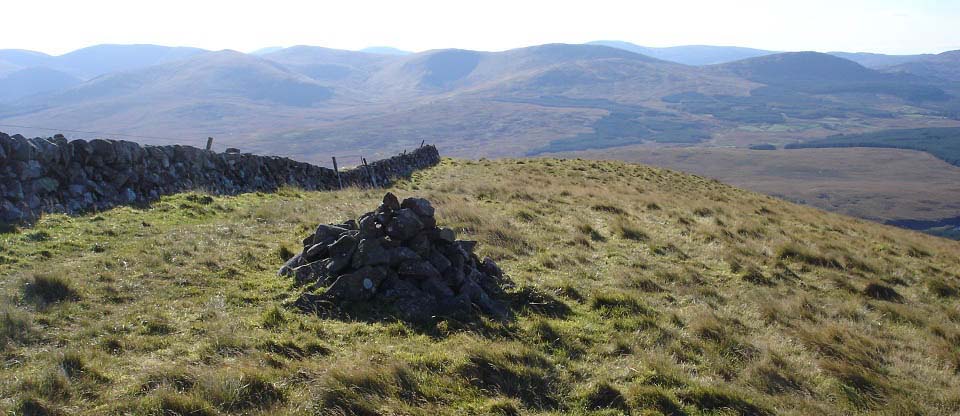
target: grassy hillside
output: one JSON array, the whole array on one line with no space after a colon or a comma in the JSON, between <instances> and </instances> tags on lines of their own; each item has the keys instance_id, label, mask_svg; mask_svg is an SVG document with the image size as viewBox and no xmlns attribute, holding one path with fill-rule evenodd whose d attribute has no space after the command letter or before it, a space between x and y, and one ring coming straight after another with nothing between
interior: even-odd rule
<instances>
[{"instance_id":1,"label":"grassy hillside","mask_svg":"<svg viewBox=\"0 0 960 416\"><path fill-rule=\"evenodd\" d=\"M880 222L903 220L937 221L957 216L960 211L960 168L946 163L925 152L909 150L860 147L759 151L742 148L702 148L690 147L656 148L647 144L592 151L567 152L549 155L555 157L613 160L652 165L709 177L735 186L830 211Z\"/></svg>"},{"instance_id":2,"label":"grassy hillside","mask_svg":"<svg viewBox=\"0 0 960 416\"><path fill-rule=\"evenodd\" d=\"M225 198L191 194L165 198L148 209L121 208L85 217L48 216L34 227L0 235L0 334L4 364L0 369L0 411L75 414L650 414L946 414L960 411L960 244L801 207L694 176L623 163L541 159L468 162L450 160L395 187L398 196L420 195L434 200L441 222L480 242L480 253L493 256L518 284L509 294L518 318L510 322L441 320L423 327L390 320L331 320L298 313L282 305L296 297L289 281L275 276L275 270L316 224L343 220L376 207L383 190L315 193L290 190Z\"/></svg>"}]
</instances>

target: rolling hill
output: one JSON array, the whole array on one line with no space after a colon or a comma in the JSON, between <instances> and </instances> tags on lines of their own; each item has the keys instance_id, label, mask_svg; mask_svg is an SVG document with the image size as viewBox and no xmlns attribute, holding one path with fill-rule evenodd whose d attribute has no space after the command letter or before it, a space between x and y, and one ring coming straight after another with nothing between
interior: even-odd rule
<instances>
[{"instance_id":1,"label":"rolling hill","mask_svg":"<svg viewBox=\"0 0 960 416\"><path fill-rule=\"evenodd\" d=\"M909 75L885 73L870 69L851 61L827 54L812 52L793 52L748 59L717 66L719 70L728 71L739 76L768 85L807 93L875 93L891 95L914 101L931 101L944 100L948 97L945 92L929 80Z\"/></svg>"},{"instance_id":2,"label":"rolling hill","mask_svg":"<svg viewBox=\"0 0 960 416\"><path fill-rule=\"evenodd\" d=\"M498 52L446 49L397 56L299 45L253 56L228 51L199 53L150 66L107 74L75 86L0 104L0 124L130 134L145 142L202 144L207 136L216 137L215 146L291 157L324 164L336 155L345 164L360 163L355 154L375 159L414 147L425 140L436 143L447 155L470 157L508 157L558 152L631 151L653 147L733 148L750 158L748 147L760 143L780 145L843 133L863 133L890 129L960 127L960 90L957 83L932 76L885 69L875 70L833 55L809 52L771 54L715 65L692 66L602 45L547 44ZM22 59L47 59L21 51L7 54ZM890 207L877 211L855 209L877 219ZM876 189L868 206L888 194ZM951 206L947 199L935 201L940 208ZM847 200L846 195L829 194L835 200ZM50 133L23 129L25 135Z\"/></svg>"},{"instance_id":3,"label":"rolling hill","mask_svg":"<svg viewBox=\"0 0 960 416\"><path fill-rule=\"evenodd\" d=\"M388 55L408 55L414 53L409 51L403 50L397 48L385 46L375 46L371 47L367 47L360 50L360 52L377 54Z\"/></svg>"},{"instance_id":4,"label":"rolling hill","mask_svg":"<svg viewBox=\"0 0 960 416\"><path fill-rule=\"evenodd\" d=\"M34 227L0 233L0 351L7 360L0 373L0 413L275 415L471 414L514 415L594 414L749 415L953 414L959 412L960 371L960 243L819 211L674 171L614 162L557 159L449 160L389 189L400 197L419 196L433 200L439 225L455 228L460 238L478 241L479 256L491 256L515 283L505 294L513 319L439 316L419 324L368 312L361 302L352 315L307 313L293 306L301 290L275 272L319 223L341 222L379 205L384 191L352 189L323 193L286 189L278 193L219 197L193 193L167 197L147 208L124 207L79 217L46 216Z\"/></svg>"},{"instance_id":5,"label":"rolling hill","mask_svg":"<svg viewBox=\"0 0 960 416\"><path fill-rule=\"evenodd\" d=\"M303 109L324 104L335 96L334 90L271 61L231 51L205 53L185 60L103 76L60 92L24 99L11 109L17 113L15 119L46 126L50 125L126 131L150 132L161 137L175 137L186 131L208 130L212 132L237 131L282 118L277 108Z\"/></svg>"},{"instance_id":6,"label":"rolling hill","mask_svg":"<svg viewBox=\"0 0 960 416\"><path fill-rule=\"evenodd\" d=\"M904 63L887 68L887 71L904 72L928 78L941 80L952 83L960 83L960 50L955 51L951 51L927 57L921 60Z\"/></svg>"},{"instance_id":7,"label":"rolling hill","mask_svg":"<svg viewBox=\"0 0 960 416\"><path fill-rule=\"evenodd\" d=\"M906 55L893 55L870 53L829 52L829 54L835 56L855 62L868 68L879 69L910 62L924 60L934 55L930 54Z\"/></svg>"},{"instance_id":8,"label":"rolling hill","mask_svg":"<svg viewBox=\"0 0 960 416\"><path fill-rule=\"evenodd\" d=\"M5 75L0 75L0 102L10 102L34 95L62 90L75 86L81 83L80 79L66 73L48 68L41 67L21 69Z\"/></svg>"},{"instance_id":9,"label":"rolling hill","mask_svg":"<svg viewBox=\"0 0 960 416\"><path fill-rule=\"evenodd\" d=\"M607 46L622 49L668 61L696 66L718 64L777 53L778 52L750 48L726 46L691 45L668 47L648 47L636 45L628 42L607 40L590 42L587 44Z\"/></svg>"},{"instance_id":10,"label":"rolling hill","mask_svg":"<svg viewBox=\"0 0 960 416\"><path fill-rule=\"evenodd\" d=\"M199 54L187 59L107 75L66 91L47 94L1 108L0 119L8 124L59 127L73 130L136 131L142 135L224 136L222 144L264 152L286 154L317 161L342 148L373 155L389 154L427 138L450 146L455 155L508 156L550 151L601 148L649 142L694 144L708 142L721 132L747 124L763 125L830 120L862 119L861 123L884 123L902 113L933 116L948 111L941 102L947 95L935 82L916 75L882 73L827 54L809 53L774 54L718 65L698 67L670 62L620 49L597 45L548 44L499 52L437 50L399 56L296 45L258 56L224 52ZM282 137L285 143L277 147L276 137Z\"/></svg>"},{"instance_id":11,"label":"rolling hill","mask_svg":"<svg viewBox=\"0 0 960 416\"><path fill-rule=\"evenodd\" d=\"M629 42L610 40L588 42L588 44L608 46L622 49L668 61L697 66L720 64L757 57L776 54L781 52L750 48L730 46L690 45L667 47L649 47L637 45ZM874 53L828 52L828 54L851 61L872 69L879 69L906 63L924 60L935 55L929 54L905 55L893 55Z\"/></svg>"},{"instance_id":12,"label":"rolling hill","mask_svg":"<svg viewBox=\"0 0 960 416\"><path fill-rule=\"evenodd\" d=\"M54 57L40 52L16 49L0 49L0 62L3 62L12 67L20 68L31 67L40 67L45 65Z\"/></svg>"},{"instance_id":13,"label":"rolling hill","mask_svg":"<svg viewBox=\"0 0 960 416\"><path fill-rule=\"evenodd\" d=\"M146 67L187 58L205 52L203 49L183 47L171 47L155 45L143 44L139 45L98 45L77 50L58 56L52 56L33 51L13 50L0 50L0 61L22 68L47 68L67 73L74 77L86 80L109 73Z\"/></svg>"}]
</instances>

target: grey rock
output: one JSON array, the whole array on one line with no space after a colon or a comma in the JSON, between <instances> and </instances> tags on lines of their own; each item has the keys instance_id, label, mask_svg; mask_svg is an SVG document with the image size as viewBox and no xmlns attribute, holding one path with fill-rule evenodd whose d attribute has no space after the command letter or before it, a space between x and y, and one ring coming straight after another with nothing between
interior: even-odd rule
<instances>
[{"instance_id":1,"label":"grey rock","mask_svg":"<svg viewBox=\"0 0 960 416\"><path fill-rule=\"evenodd\" d=\"M464 240L460 240L455 243L466 253L473 253L477 245L477 241Z\"/></svg>"},{"instance_id":2,"label":"grey rock","mask_svg":"<svg viewBox=\"0 0 960 416\"><path fill-rule=\"evenodd\" d=\"M389 264L392 266L396 266L403 262L407 261L416 260L420 259L416 252L407 247L402 246L396 247L389 250Z\"/></svg>"},{"instance_id":3,"label":"grey rock","mask_svg":"<svg viewBox=\"0 0 960 416\"><path fill-rule=\"evenodd\" d=\"M482 262L478 265L478 269L483 273L487 275L492 276L499 279L504 276L503 272L497 264L489 257L485 257Z\"/></svg>"},{"instance_id":4,"label":"grey rock","mask_svg":"<svg viewBox=\"0 0 960 416\"><path fill-rule=\"evenodd\" d=\"M336 226L328 225L319 225L309 242L309 244L305 244L305 246L311 246L315 244L324 244L328 245L333 243L342 235L346 233L348 229Z\"/></svg>"},{"instance_id":5,"label":"grey rock","mask_svg":"<svg viewBox=\"0 0 960 416\"><path fill-rule=\"evenodd\" d=\"M327 260L320 260L303 265L293 269L292 272L296 285L304 285L314 283L318 283L323 284L327 277Z\"/></svg>"},{"instance_id":6,"label":"grey rock","mask_svg":"<svg viewBox=\"0 0 960 416\"><path fill-rule=\"evenodd\" d=\"M427 259L434 267L438 271L442 273L449 269L452 264L444 255L437 251L433 251L428 255Z\"/></svg>"},{"instance_id":7,"label":"grey rock","mask_svg":"<svg viewBox=\"0 0 960 416\"><path fill-rule=\"evenodd\" d=\"M372 298L381 282L388 276L384 268L378 267L365 267L356 271L340 276L328 289L326 294L334 299L351 301L366 300Z\"/></svg>"},{"instance_id":8,"label":"grey rock","mask_svg":"<svg viewBox=\"0 0 960 416\"><path fill-rule=\"evenodd\" d=\"M367 238L374 239L382 237L384 233L378 225L376 217L372 214L364 216L358 223L359 233L360 238Z\"/></svg>"},{"instance_id":9,"label":"grey rock","mask_svg":"<svg viewBox=\"0 0 960 416\"><path fill-rule=\"evenodd\" d=\"M0 205L1 210L0 211L0 218L5 222L11 223L21 221L25 216L23 212L15 205L8 201L4 200Z\"/></svg>"},{"instance_id":10,"label":"grey rock","mask_svg":"<svg viewBox=\"0 0 960 416\"><path fill-rule=\"evenodd\" d=\"M418 216L411 209L400 209L386 227L385 233L392 238L398 240L408 240L415 236L423 229L423 225Z\"/></svg>"},{"instance_id":11,"label":"grey rock","mask_svg":"<svg viewBox=\"0 0 960 416\"><path fill-rule=\"evenodd\" d=\"M329 255L331 261L328 265L328 271L331 273L337 273L350 265L351 257L356 249L358 243L356 237L349 234L345 234L332 244L328 246Z\"/></svg>"},{"instance_id":12,"label":"grey rock","mask_svg":"<svg viewBox=\"0 0 960 416\"><path fill-rule=\"evenodd\" d=\"M418 216L425 217L434 217L435 211L430 202L422 198L405 198L401 204L402 208L412 209Z\"/></svg>"},{"instance_id":13,"label":"grey rock","mask_svg":"<svg viewBox=\"0 0 960 416\"><path fill-rule=\"evenodd\" d=\"M398 266L397 271L401 278L410 279L421 279L440 278L441 276L439 272L427 261L423 260L414 260L410 261L405 261Z\"/></svg>"},{"instance_id":14,"label":"grey rock","mask_svg":"<svg viewBox=\"0 0 960 416\"><path fill-rule=\"evenodd\" d=\"M423 291L432 295L438 299L446 299L451 298L455 295L448 285L438 277L432 277L420 281L419 286Z\"/></svg>"},{"instance_id":15,"label":"grey rock","mask_svg":"<svg viewBox=\"0 0 960 416\"><path fill-rule=\"evenodd\" d=\"M462 268L451 267L442 273L442 276L449 286L454 287L460 287L463 283L466 278L465 274Z\"/></svg>"},{"instance_id":16,"label":"grey rock","mask_svg":"<svg viewBox=\"0 0 960 416\"><path fill-rule=\"evenodd\" d=\"M306 249L302 254L305 261L309 262L313 262L328 256L329 250L328 244L318 243L320 244L315 244Z\"/></svg>"},{"instance_id":17,"label":"grey rock","mask_svg":"<svg viewBox=\"0 0 960 416\"><path fill-rule=\"evenodd\" d=\"M72 184L68 186L68 190L69 194L76 197L77 196L82 196L85 192L86 188L82 185L78 184Z\"/></svg>"},{"instance_id":18,"label":"grey rock","mask_svg":"<svg viewBox=\"0 0 960 416\"><path fill-rule=\"evenodd\" d=\"M384 197L380 206L380 210L383 212L391 212L399 210L402 207L398 199L393 193L387 192Z\"/></svg>"},{"instance_id":19,"label":"grey rock","mask_svg":"<svg viewBox=\"0 0 960 416\"><path fill-rule=\"evenodd\" d=\"M99 163L108 164L113 163L116 159L117 152L113 142L101 139L94 139L89 142L92 152L91 157L96 158Z\"/></svg>"},{"instance_id":20,"label":"grey rock","mask_svg":"<svg viewBox=\"0 0 960 416\"><path fill-rule=\"evenodd\" d=\"M442 299L440 299L436 308L436 314L459 318L463 318L468 317L472 309L472 304L469 296L462 293L455 296Z\"/></svg>"},{"instance_id":21,"label":"grey rock","mask_svg":"<svg viewBox=\"0 0 960 416\"><path fill-rule=\"evenodd\" d=\"M358 230L359 226L356 220L351 219L341 224L341 228L342 227L348 230Z\"/></svg>"},{"instance_id":22,"label":"grey rock","mask_svg":"<svg viewBox=\"0 0 960 416\"><path fill-rule=\"evenodd\" d=\"M414 237L414 238L407 242L407 246L421 257L428 258L432 250L431 242L427 235L422 233Z\"/></svg>"},{"instance_id":23,"label":"grey rock","mask_svg":"<svg viewBox=\"0 0 960 416\"><path fill-rule=\"evenodd\" d=\"M494 277L482 273L474 269L469 271L469 275L466 278L474 281L489 295L498 297L504 294L503 290Z\"/></svg>"},{"instance_id":24,"label":"grey rock","mask_svg":"<svg viewBox=\"0 0 960 416\"><path fill-rule=\"evenodd\" d=\"M59 186L59 182L52 178L48 177L44 177L34 181L34 188L38 191L47 193L51 193L57 190Z\"/></svg>"},{"instance_id":25,"label":"grey rock","mask_svg":"<svg viewBox=\"0 0 960 416\"><path fill-rule=\"evenodd\" d=\"M42 201L37 195L33 194L26 197L25 201L30 210L35 212L43 205Z\"/></svg>"},{"instance_id":26,"label":"grey rock","mask_svg":"<svg viewBox=\"0 0 960 416\"><path fill-rule=\"evenodd\" d=\"M359 241L357 250L354 254L352 264L354 269L358 269L364 266L368 266L383 265L391 263L391 255L389 251L383 247L379 239L371 238L366 238Z\"/></svg>"},{"instance_id":27,"label":"grey rock","mask_svg":"<svg viewBox=\"0 0 960 416\"><path fill-rule=\"evenodd\" d=\"M441 228L438 233L438 239L446 241L452 243L456 241L456 232L449 228Z\"/></svg>"},{"instance_id":28,"label":"grey rock","mask_svg":"<svg viewBox=\"0 0 960 416\"><path fill-rule=\"evenodd\" d=\"M36 147L26 139L19 135L16 135L11 138L10 160L25 162L33 159L36 152Z\"/></svg>"},{"instance_id":29,"label":"grey rock","mask_svg":"<svg viewBox=\"0 0 960 416\"><path fill-rule=\"evenodd\" d=\"M436 313L437 300L431 295L420 290L416 285L411 282L399 279L395 281L390 289L385 290L384 294L384 298L392 300L399 318L404 320L416 322L425 322L433 318Z\"/></svg>"},{"instance_id":30,"label":"grey rock","mask_svg":"<svg viewBox=\"0 0 960 416\"><path fill-rule=\"evenodd\" d=\"M297 254L297 255L290 258L277 272L277 276L288 276L292 275L294 269L303 265L307 263L306 262L301 255Z\"/></svg>"},{"instance_id":31,"label":"grey rock","mask_svg":"<svg viewBox=\"0 0 960 416\"><path fill-rule=\"evenodd\" d=\"M39 178L44 175L44 170L42 166L38 161L34 160L29 160L23 165L22 170L20 174L21 179L25 180L29 180Z\"/></svg>"},{"instance_id":32,"label":"grey rock","mask_svg":"<svg viewBox=\"0 0 960 416\"><path fill-rule=\"evenodd\" d=\"M24 199L24 195L21 183L20 181L11 181L7 186L7 190L4 195L6 197L15 201L20 201Z\"/></svg>"},{"instance_id":33,"label":"grey rock","mask_svg":"<svg viewBox=\"0 0 960 416\"><path fill-rule=\"evenodd\" d=\"M484 312L498 319L507 319L509 315L508 309L501 303L493 299L476 283L470 279L466 279L460 289L460 293L469 297L472 303L476 305Z\"/></svg>"}]
</instances>

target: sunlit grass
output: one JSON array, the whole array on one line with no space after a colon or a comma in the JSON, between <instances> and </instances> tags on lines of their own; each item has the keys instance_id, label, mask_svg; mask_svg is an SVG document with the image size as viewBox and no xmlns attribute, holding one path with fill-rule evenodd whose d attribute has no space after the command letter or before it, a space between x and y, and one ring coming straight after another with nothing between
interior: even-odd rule
<instances>
[{"instance_id":1,"label":"sunlit grass","mask_svg":"<svg viewBox=\"0 0 960 416\"><path fill-rule=\"evenodd\" d=\"M0 234L0 344L5 364L0 370L0 412L15 414L505 414L837 414L916 411L921 414L960 413L960 244L838 216L728 187L711 180L642 166L578 160L445 161L439 167L416 174L391 190L401 197L417 195L434 201L441 224L455 229L460 239L479 240L479 255L494 257L517 285L507 293L517 317L509 322L440 320L424 326L401 322L326 319L288 307L298 294L289 281L274 274L284 260L299 250L300 240L320 223L339 222L377 207L382 189L318 193L288 188L277 193L218 197L195 193L166 197L147 209L121 208L82 217L46 216L36 226Z\"/></svg>"}]
</instances>

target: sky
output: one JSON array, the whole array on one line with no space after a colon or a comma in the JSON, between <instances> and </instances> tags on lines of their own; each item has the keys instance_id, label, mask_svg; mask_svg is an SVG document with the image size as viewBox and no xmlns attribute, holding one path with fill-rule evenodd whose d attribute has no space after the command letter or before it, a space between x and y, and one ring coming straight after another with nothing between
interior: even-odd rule
<instances>
[{"instance_id":1,"label":"sky","mask_svg":"<svg viewBox=\"0 0 960 416\"><path fill-rule=\"evenodd\" d=\"M270 46L313 45L344 49L358 49L370 46L391 46L410 51L449 48L495 51L546 43L582 43L595 40L619 40L655 47L697 44L742 46L781 51L818 50L899 54L934 53L960 48L960 0L791 0L697 1L691 0L631 1L591 0L587 1L493 0L476 1L388 0L289 1L149 0L20 1L5 0L0 8L3 19L0 49L15 48L60 54L91 45L109 43L130 44L141 43L248 51Z\"/></svg>"}]
</instances>

